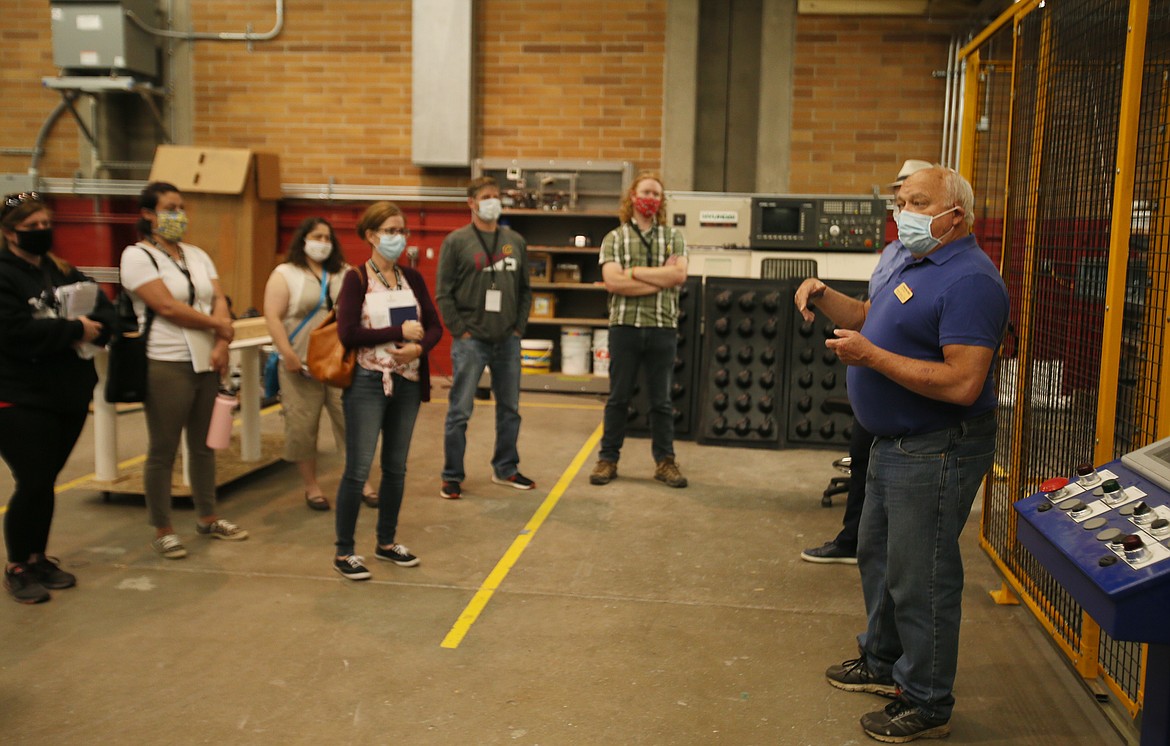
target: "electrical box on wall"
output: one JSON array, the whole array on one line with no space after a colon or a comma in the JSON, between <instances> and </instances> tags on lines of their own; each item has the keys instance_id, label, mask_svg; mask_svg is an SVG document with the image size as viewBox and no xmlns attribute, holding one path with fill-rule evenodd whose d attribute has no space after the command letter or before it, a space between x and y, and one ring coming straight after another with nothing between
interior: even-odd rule
<instances>
[{"instance_id":1,"label":"electrical box on wall","mask_svg":"<svg viewBox=\"0 0 1170 746\"><path fill-rule=\"evenodd\" d=\"M156 25L158 13L155 0L52 0L50 7L54 64L66 75L104 75L113 73L158 79L159 67L156 39L130 17L130 12L145 25Z\"/></svg>"}]
</instances>

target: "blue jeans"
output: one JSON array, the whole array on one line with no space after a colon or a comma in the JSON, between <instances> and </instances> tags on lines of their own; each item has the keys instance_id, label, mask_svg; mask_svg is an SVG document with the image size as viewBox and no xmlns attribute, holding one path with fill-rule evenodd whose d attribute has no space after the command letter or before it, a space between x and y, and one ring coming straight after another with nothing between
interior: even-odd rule
<instances>
[{"instance_id":1,"label":"blue jeans","mask_svg":"<svg viewBox=\"0 0 1170 746\"><path fill-rule=\"evenodd\" d=\"M521 367L519 337L512 335L495 343L473 339L454 339L451 348L453 379L445 425L444 442L445 459L441 477L445 481L462 482L465 477L464 463L467 425L473 410L476 389L485 367L491 370L491 388L496 401L496 434L491 466L496 476L507 479L518 472L519 457L517 443L520 426L519 401Z\"/></svg>"},{"instance_id":2,"label":"blue jeans","mask_svg":"<svg viewBox=\"0 0 1170 746\"><path fill-rule=\"evenodd\" d=\"M604 410L604 428L599 450L599 459L617 463L624 442L630 401L637 381L639 370L643 370L650 408L651 451L656 463L674 455L673 444L673 407L670 396L673 366L677 350L677 330L673 328L642 328L630 326L610 326L608 342L610 355L609 373L610 381L610 394Z\"/></svg>"},{"instance_id":3,"label":"blue jeans","mask_svg":"<svg viewBox=\"0 0 1170 746\"><path fill-rule=\"evenodd\" d=\"M880 678L891 677L903 689L903 697L930 717L949 719L955 701L952 692L956 672L964 579L959 538L980 485L995 458L996 420L993 411L940 431L898 438L877 437L872 448L859 534L858 559L868 620L867 630L857 638L871 670Z\"/></svg>"},{"instance_id":4,"label":"blue jeans","mask_svg":"<svg viewBox=\"0 0 1170 746\"><path fill-rule=\"evenodd\" d=\"M346 463L336 500L336 544L338 557L354 554L354 535L361 503L362 489L368 477L380 433L382 437L381 467L382 477L378 493L379 499L376 535L379 545L394 544L399 514L403 498L407 458L414 427L421 400L421 385L397 375L393 375L393 396L388 397L383 393L382 374L359 367L355 368L352 385L342 395L346 432Z\"/></svg>"}]
</instances>

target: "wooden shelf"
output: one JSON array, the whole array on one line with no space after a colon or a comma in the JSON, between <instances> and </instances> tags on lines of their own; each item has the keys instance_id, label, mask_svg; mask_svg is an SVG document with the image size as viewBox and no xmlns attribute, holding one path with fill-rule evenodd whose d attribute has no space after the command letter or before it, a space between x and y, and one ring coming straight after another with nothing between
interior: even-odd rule
<instances>
[{"instance_id":1,"label":"wooden shelf","mask_svg":"<svg viewBox=\"0 0 1170 746\"><path fill-rule=\"evenodd\" d=\"M598 210L551 210L520 208L504 208L501 216L533 216L563 218L577 218L581 217L594 218L611 218L616 220L617 216L614 211Z\"/></svg>"},{"instance_id":2,"label":"wooden shelf","mask_svg":"<svg viewBox=\"0 0 1170 746\"><path fill-rule=\"evenodd\" d=\"M567 375L562 373L552 372L550 373L522 373L520 380L520 389L527 391L552 391L566 393L582 393L609 394L609 376L599 376L590 374L582 375Z\"/></svg>"},{"instance_id":3,"label":"wooden shelf","mask_svg":"<svg viewBox=\"0 0 1170 746\"><path fill-rule=\"evenodd\" d=\"M609 327L609 322L608 318L582 318L560 317L533 317L529 316L528 324L571 326Z\"/></svg>"},{"instance_id":4,"label":"wooden shelf","mask_svg":"<svg viewBox=\"0 0 1170 746\"><path fill-rule=\"evenodd\" d=\"M578 247L572 246L540 246L530 245L526 248L529 254L536 252L540 253L559 254L597 254L601 248L597 246Z\"/></svg>"},{"instance_id":5,"label":"wooden shelf","mask_svg":"<svg viewBox=\"0 0 1170 746\"><path fill-rule=\"evenodd\" d=\"M604 292L606 291L604 284L583 282L555 282L533 281L529 285L534 289L599 291Z\"/></svg>"}]
</instances>

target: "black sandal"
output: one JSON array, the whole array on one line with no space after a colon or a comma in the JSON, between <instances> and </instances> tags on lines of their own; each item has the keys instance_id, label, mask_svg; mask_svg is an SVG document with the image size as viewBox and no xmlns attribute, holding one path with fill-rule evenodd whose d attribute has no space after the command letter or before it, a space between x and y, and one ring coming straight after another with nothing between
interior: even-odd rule
<instances>
[{"instance_id":1,"label":"black sandal","mask_svg":"<svg viewBox=\"0 0 1170 746\"><path fill-rule=\"evenodd\" d=\"M311 498L306 492L305 497L305 501L310 509L318 511L328 511L331 507L327 498L322 494Z\"/></svg>"}]
</instances>

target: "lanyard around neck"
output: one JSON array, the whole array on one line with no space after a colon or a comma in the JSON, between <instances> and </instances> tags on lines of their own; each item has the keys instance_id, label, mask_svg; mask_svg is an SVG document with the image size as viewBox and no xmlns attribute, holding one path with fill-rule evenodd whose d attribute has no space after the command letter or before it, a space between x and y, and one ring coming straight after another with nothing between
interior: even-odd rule
<instances>
[{"instance_id":1,"label":"lanyard around neck","mask_svg":"<svg viewBox=\"0 0 1170 746\"><path fill-rule=\"evenodd\" d=\"M370 267L378 278L387 289L392 288L371 258L368 263ZM397 266L394 267L394 272L396 280L395 288L401 288L401 280L398 274Z\"/></svg>"},{"instance_id":2,"label":"lanyard around neck","mask_svg":"<svg viewBox=\"0 0 1170 746\"><path fill-rule=\"evenodd\" d=\"M179 254L179 260L172 256L170 252L161 247L157 241L152 237L150 241L154 247L163 253L176 267L184 276L188 284L189 293L188 306L194 306L196 295L196 291L188 265L181 245L177 245Z\"/></svg>"},{"instance_id":3,"label":"lanyard around neck","mask_svg":"<svg viewBox=\"0 0 1170 746\"><path fill-rule=\"evenodd\" d=\"M487 263L492 275L492 288L494 289L496 284L495 253L498 245L499 233L499 227L493 234L493 241L490 251L487 245L486 241L478 228L473 225L472 226L481 245L487 255Z\"/></svg>"},{"instance_id":4,"label":"lanyard around neck","mask_svg":"<svg viewBox=\"0 0 1170 746\"><path fill-rule=\"evenodd\" d=\"M635 222L631 220L629 224L631 228L636 234L647 251L647 262L648 266L654 266L655 257L652 242L644 235ZM652 224L649 232L652 237L654 234L655 224Z\"/></svg>"}]
</instances>

